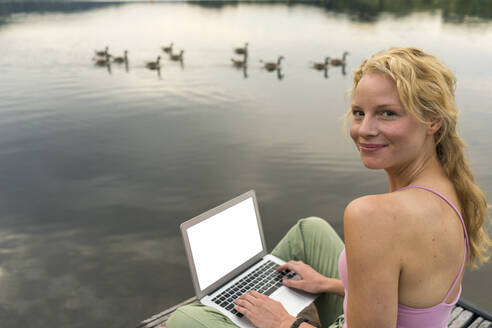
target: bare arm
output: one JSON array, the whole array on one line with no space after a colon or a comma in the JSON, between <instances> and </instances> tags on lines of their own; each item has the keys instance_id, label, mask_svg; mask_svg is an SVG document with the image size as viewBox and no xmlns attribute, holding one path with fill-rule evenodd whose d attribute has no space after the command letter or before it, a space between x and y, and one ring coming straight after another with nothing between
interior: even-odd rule
<instances>
[{"instance_id":1,"label":"bare arm","mask_svg":"<svg viewBox=\"0 0 492 328\"><path fill-rule=\"evenodd\" d=\"M387 328L396 326L398 297L398 285L400 270L400 258L398 238L398 231L402 229L383 195L359 198L348 205L345 212L344 221L344 227L346 247L349 293L346 313L345 313L347 325L351 328L366 328L370 327Z\"/></svg>"},{"instance_id":2,"label":"bare arm","mask_svg":"<svg viewBox=\"0 0 492 328\"><path fill-rule=\"evenodd\" d=\"M330 278L325 278L327 279L326 286L324 292L332 293L340 296L343 297L345 296L345 292L343 283L340 279Z\"/></svg>"},{"instance_id":3,"label":"bare arm","mask_svg":"<svg viewBox=\"0 0 492 328\"><path fill-rule=\"evenodd\" d=\"M343 297L345 293L343 284L340 279L330 278L323 275L314 270L311 266L300 261L290 261L285 264L278 267L277 270L280 271L287 269L294 271L301 277L301 280L294 280L288 279L282 280L285 286L302 290L315 294L324 293L333 293Z\"/></svg>"}]
</instances>

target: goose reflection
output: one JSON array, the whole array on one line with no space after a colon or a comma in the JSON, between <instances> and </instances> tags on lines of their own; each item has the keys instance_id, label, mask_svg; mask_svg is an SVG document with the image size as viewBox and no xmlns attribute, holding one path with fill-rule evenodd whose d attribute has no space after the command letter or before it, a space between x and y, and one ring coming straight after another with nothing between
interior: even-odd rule
<instances>
[{"instance_id":1,"label":"goose reflection","mask_svg":"<svg viewBox=\"0 0 492 328\"><path fill-rule=\"evenodd\" d=\"M247 58L245 55L243 60L239 60L237 59L231 58L232 65L237 68L242 68L247 66Z\"/></svg>"},{"instance_id":2,"label":"goose reflection","mask_svg":"<svg viewBox=\"0 0 492 328\"><path fill-rule=\"evenodd\" d=\"M340 71L344 77L345 76L347 75L347 66L348 65L344 64L337 67L335 67L329 68L329 67L333 65L331 65L327 66L325 70L323 71L325 71L324 76L326 80L329 76L328 75L328 70L334 70L332 69L338 70L336 69L340 68Z\"/></svg>"},{"instance_id":3,"label":"goose reflection","mask_svg":"<svg viewBox=\"0 0 492 328\"><path fill-rule=\"evenodd\" d=\"M323 75L325 79L328 79L329 75L328 74L328 68L327 66L324 70L324 75Z\"/></svg>"},{"instance_id":4,"label":"goose reflection","mask_svg":"<svg viewBox=\"0 0 492 328\"><path fill-rule=\"evenodd\" d=\"M161 66L157 66L156 68L149 68L150 70L155 71L156 74L158 79L160 80L162 79L161 74Z\"/></svg>"},{"instance_id":5,"label":"goose reflection","mask_svg":"<svg viewBox=\"0 0 492 328\"><path fill-rule=\"evenodd\" d=\"M346 67L347 65L345 64L343 64L337 67L332 68L332 69L336 69L340 68L341 74L344 76L346 76L347 72L346 74Z\"/></svg>"},{"instance_id":6,"label":"goose reflection","mask_svg":"<svg viewBox=\"0 0 492 328\"><path fill-rule=\"evenodd\" d=\"M242 69L244 78L246 78L248 77L247 70L247 60L248 58L247 51L244 55L242 60L238 59L231 58L232 65L239 70L240 69Z\"/></svg>"},{"instance_id":7,"label":"goose reflection","mask_svg":"<svg viewBox=\"0 0 492 328\"><path fill-rule=\"evenodd\" d=\"M238 70L242 70L243 74L243 77L246 78L248 77L247 68L248 68L247 63L246 63L242 61L235 61L235 60L231 58L231 59L233 63L233 67L237 69Z\"/></svg>"},{"instance_id":8,"label":"goose reflection","mask_svg":"<svg viewBox=\"0 0 492 328\"><path fill-rule=\"evenodd\" d=\"M103 58L93 58L94 62L95 60L94 64L97 66L105 66L110 65L110 57L112 57L108 54L105 54L107 55Z\"/></svg>"},{"instance_id":9,"label":"goose reflection","mask_svg":"<svg viewBox=\"0 0 492 328\"><path fill-rule=\"evenodd\" d=\"M285 76L282 72L282 70L279 66L279 69L278 67L276 71L277 73L277 78L279 81L282 80Z\"/></svg>"},{"instance_id":10,"label":"goose reflection","mask_svg":"<svg viewBox=\"0 0 492 328\"><path fill-rule=\"evenodd\" d=\"M311 62L311 68L312 68L319 71L324 71L324 78L327 79L328 77L328 69L330 61L330 57L325 57L324 61L322 62Z\"/></svg>"},{"instance_id":11,"label":"goose reflection","mask_svg":"<svg viewBox=\"0 0 492 328\"><path fill-rule=\"evenodd\" d=\"M108 71L109 74L111 74L111 64L110 66L111 60L110 62L111 54L110 56L107 52L104 58L93 58L94 62L94 65L100 67L106 67Z\"/></svg>"}]
</instances>

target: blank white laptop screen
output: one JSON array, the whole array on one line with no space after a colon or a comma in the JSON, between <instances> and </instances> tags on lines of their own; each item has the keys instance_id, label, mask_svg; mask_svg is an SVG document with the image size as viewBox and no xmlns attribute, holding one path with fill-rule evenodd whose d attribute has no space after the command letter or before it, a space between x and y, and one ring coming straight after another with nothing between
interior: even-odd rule
<instances>
[{"instance_id":1,"label":"blank white laptop screen","mask_svg":"<svg viewBox=\"0 0 492 328\"><path fill-rule=\"evenodd\" d=\"M200 290L203 290L263 250L256 213L252 197L251 197L193 226L187 229L189 243L196 269Z\"/></svg>"}]
</instances>

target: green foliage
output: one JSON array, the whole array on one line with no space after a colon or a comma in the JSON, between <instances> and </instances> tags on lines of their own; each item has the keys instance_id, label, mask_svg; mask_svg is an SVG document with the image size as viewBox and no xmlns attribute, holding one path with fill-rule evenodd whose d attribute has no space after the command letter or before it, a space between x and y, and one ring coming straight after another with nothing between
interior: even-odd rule
<instances>
[{"instance_id":1,"label":"green foliage","mask_svg":"<svg viewBox=\"0 0 492 328\"><path fill-rule=\"evenodd\" d=\"M329 11L347 13L357 20L370 21L376 20L379 15L383 13L393 14L397 16L403 16L418 11L441 11L444 21L461 23L478 18L483 19L492 19L492 0L310 0L305 1L287 0L272 0L268 1L262 0L235 1L225 0L216 0L212 1L204 0L199 1L193 1L189 3L207 7L216 8L248 2L257 4L262 3L266 4L279 3L283 3L289 5L296 5L301 4L322 7Z\"/></svg>"}]
</instances>

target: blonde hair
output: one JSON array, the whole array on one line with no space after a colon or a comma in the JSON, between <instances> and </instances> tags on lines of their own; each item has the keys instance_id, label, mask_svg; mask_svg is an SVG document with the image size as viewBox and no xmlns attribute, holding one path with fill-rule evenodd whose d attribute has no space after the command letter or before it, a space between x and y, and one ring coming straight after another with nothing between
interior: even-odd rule
<instances>
[{"instance_id":1,"label":"blonde hair","mask_svg":"<svg viewBox=\"0 0 492 328\"><path fill-rule=\"evenodd\" d=\"M462 209L462 214L468 234L470 251L469 262L472 268L487 261L490 257L492 242L486 232L484 224L489 218L487 201L482 191L476 183L464 154L465 145L457 130L457 120L459 112L455 102L455 92L456 79L453 73L437 58L424 52L417 48L392 48L376 53L364 61L354 73L352 96L358 84L363 75L367 73L384 73L395 81L401 102L408 113L423 123L428 124L441 120L442 124L435 136L436 151L438 159L445 172L455 187ZM346 117L350 117L350 110Z\"/></svg>"}]
</instances>

